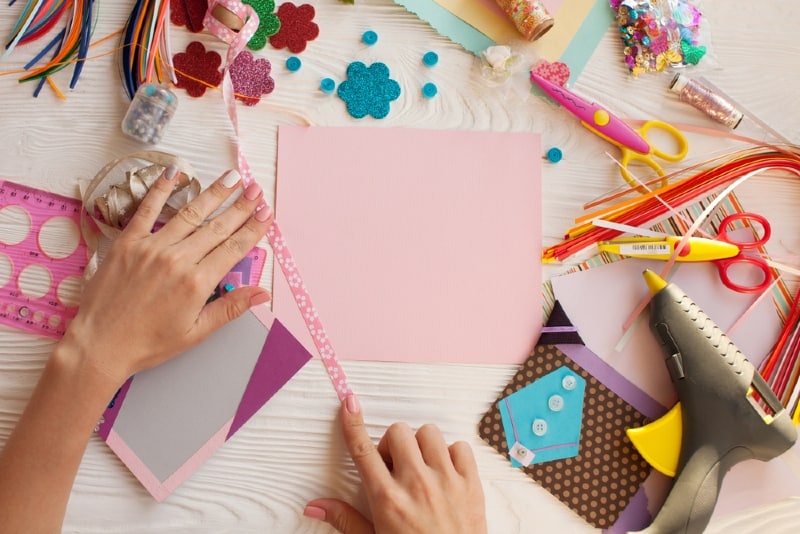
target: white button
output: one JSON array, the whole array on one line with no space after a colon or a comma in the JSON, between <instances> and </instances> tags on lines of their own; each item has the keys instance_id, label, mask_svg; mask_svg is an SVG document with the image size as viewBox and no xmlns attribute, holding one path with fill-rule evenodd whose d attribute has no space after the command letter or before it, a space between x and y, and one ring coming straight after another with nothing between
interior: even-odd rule
<instances>
[{"instance_id":1,"label":"white button","mask_svg":"<svg viewBox=\"0 0 800 534\"><path fill-rule=\"evenodd\" d=\"M527 467L533 462L535 455L533 452L526 448L518 442L515 442L509 452L510 457L517 461L523 466Z\"/></svg>"},{"instance_id":2,"label":"white button","mask_svg":"<svg viewBox=\"0 0 800 534\"><path fill-rule=\"evenodd\" d=\"M551 396L548 400L548 405L551 410L555 412L561 411L564 407L564 400L561 396L556 394Z\"/></svg>"},{"instance_id":3,"label":"white button","mask_svg":"<svg viewBox=\"0 0 800 534\"><path fill-rule=\"evenodd\" d=\"M537 436L544 436L547 432L548 427L547 422L543 419L535 419L532 425L532 432Z\"/></svg>"},{"instance_id":4,"label":"white button","mask_svg":"<svg viewBox=\"0 0 800 534\"><path fill-rule=\"evenodd\" d=\"M562 387L566 390L571 391L577 386L577 382L576 378L572 375L565 375L562 380Z\"/></svg>"}]
</instances>

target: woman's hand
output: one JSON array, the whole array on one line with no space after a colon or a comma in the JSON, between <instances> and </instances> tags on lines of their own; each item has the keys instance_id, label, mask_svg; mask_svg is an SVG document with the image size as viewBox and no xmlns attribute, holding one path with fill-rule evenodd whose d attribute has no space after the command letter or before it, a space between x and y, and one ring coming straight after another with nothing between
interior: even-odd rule
<instances>
[{"instance_id":1,"label":"woman's hand","mask_svg":"<svg viewBox=\"0 0 800 534\"><path fill-rule=\"evenodd\" d=\"M206 224L206 219L242 185L237 171L229 171L184 207L157 232L151 231L162 208L175 187L177 169L169 166L156 182L119 238L114 241L98 270L85 289L78 314L71 323L61 345L66 345L94 368L120 384L131 374L157 365L198 343L220 326L244 313L250 307L270 300L268 291L257 287L239 288L208 304L206 302L223 276L255 246L272 221L272 211L263 201L261 188L253 182L233 204Z\"/></svg>"},{"instance_id":2,"label":"woman's hand","mask_svg":"<svg viewBox=\"0 0 800 534\"><path fill-rule=\"evenodd\" d=\"M409 534L434 533L485 534L487 530L483 492L472 450L466 442L456 442L448 447L439 429L433 425L424 425L415 434L406 424L398 423L390 426L376 448L367 433L357 398L353 394L342 403L341 416L344 439L362 479L372 517L372 522L346 502L334 499L319 499L309 502L304 515L325 521L344 534Z\"/></svg>"},{"instance_id":3,"label":"woman's hand","mask_svg":"<svg viewBox=\"0 0 800 534\"><path fill-rule=\"evenodd\" d=\"M271 222L272 215L257 184L250 185L232 205L205 225L205 220L239 188L240 178L233 170L219 179L155 233L150 233L161 210L174 187L176 168L168 168L154 185L119 238L115 240L84 293L78 313L52 354L23 414L0 455L0 514L3 532L59 532L73 481L92 430L116 390L131 374L156 365L202 341L217 328L245 312L250 306L268 301L269 293L258 287L239 288L206 305L207 300L223 276L260 240Z\"/></svg>"}]
</instances>

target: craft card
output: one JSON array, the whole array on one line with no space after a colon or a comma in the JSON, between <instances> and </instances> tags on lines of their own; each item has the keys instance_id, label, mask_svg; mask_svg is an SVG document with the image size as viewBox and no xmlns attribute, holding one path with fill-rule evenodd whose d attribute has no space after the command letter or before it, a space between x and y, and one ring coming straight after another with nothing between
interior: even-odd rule
<instances>
[{"instance_id":1,"label":"craft card","mask_svg":"<svg viewBox=\"0 0 800 534\"><path fill-rule=\"evenodd\" d=\"M282 230L329 337L340 358L364 360L480 363L521 363L529 353L541 327L541 239L540 188L541 154L539 137L535 134L420 130L396 128L336 128L283 126L279 127L276 209ZM317 353L284 277L274 277L274 311L313 354Z\"/></svg>"},{"instance_id":2,"label":"craft card","mask_svg":"<svg viewBox=\"0 0 800 534\"><path fill-rule=\"evenodd\" d=\"M656 402L594 355L583 343L579 333L557 302L533 352L481 420L479 430L480 436L505 457L596 528L611 528L640 490L652 470L635 449L625 433L626 428L643 426L651 418L660 416L664 411ZM637 516L647 516L646 500L638 499L635 505L643 510Z\"/></svg>"},{"instance_id":3,"label":"craft card","mask_svg":"<svg viewBox=\"0 0 800 534\"><path fill-rule=\"evenodd\" d=\"M260 305L211 335L204 343L155 368L138 373L129 379L116 395L105 412L97 430L101 436L157 501L163 500L236 432L251 417L312 357L266 307Z\"/></svg>"},{"instance_id":4,"label":"craft card","mask_svg":"<svg viewBox=\"0 0 800 534\"><path fill-rule=\"evenodd\" d=\"M542 0L555 22L552 28L533 44L526 43L510 19L493 0L394 0L428 22L439 32L448 37L476 55L494 44L522 46L531 61L541 58L550 61L560 61L569 65L571 72L570 82L574 82L587 63L602 38L609 29L614 19L614 11L610 8L607 0Z\"/></svg>"}]
</instances>

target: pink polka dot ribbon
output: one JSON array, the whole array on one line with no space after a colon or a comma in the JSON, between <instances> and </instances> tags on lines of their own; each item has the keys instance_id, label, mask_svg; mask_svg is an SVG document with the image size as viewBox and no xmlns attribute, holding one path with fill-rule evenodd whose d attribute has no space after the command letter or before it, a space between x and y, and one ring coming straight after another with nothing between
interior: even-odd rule
<instances>
[{"instance_id":1,"label":"pink polka dot ribbon","mask_svg":"<svg viewBox=\"0 0 800 534\"><path fill-rule=\"evenodd\" d=\"M254 181L250 167L241 147L233 86L229 70L238 54L243 50L259 26L259 17L253 8L237 0L210 0L204 23L208 31L221 40L229 44L222 85L225 106L234 131L234 139L237 151L237 165L245 186ZM267 231L267 235L278 263L290 287L291 292L340 400L342 400L352 392L343 369L332 346L287 244L278 225L276 220ZM244 25L237 33L211 14L217 6L223 7L244 21Z\"/></svg>"}]
</instances>

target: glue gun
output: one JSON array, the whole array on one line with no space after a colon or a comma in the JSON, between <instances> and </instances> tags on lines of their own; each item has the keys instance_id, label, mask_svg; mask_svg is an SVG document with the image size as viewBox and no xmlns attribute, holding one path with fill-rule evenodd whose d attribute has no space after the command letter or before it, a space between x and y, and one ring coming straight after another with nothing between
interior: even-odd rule
<instances>
[{"instance_id":1,"label":"glue gun","mask_svg":"<svg viewBox=\"0 0 800 534\"><path fill-rule=\"evenodd\" d=\"M665 416L641 428L628 430L628 435L643 457L656 469L676 478L665 502L651 525L643 531L650 534L701 533L710 521L725 473L738 462L753 458L766 462L789 449L797 439L797 433L789 414L755 368L711 319L676 285L667 283L649 269L643 274L653 296L650 306L650 323L666 354L666 365L676 388L679 402Z\"/></svg>"}]
</instances>

